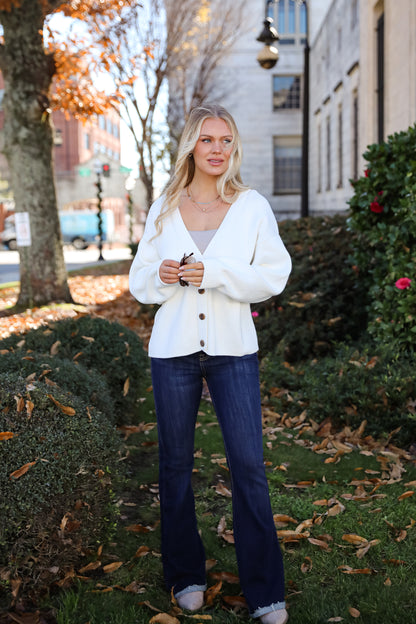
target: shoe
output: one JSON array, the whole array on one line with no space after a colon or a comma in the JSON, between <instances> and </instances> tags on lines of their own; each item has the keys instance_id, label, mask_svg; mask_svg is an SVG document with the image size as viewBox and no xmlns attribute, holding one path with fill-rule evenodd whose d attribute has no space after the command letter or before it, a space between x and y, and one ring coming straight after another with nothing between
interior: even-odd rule
<instances>
[{"instance_id":1,"label":"shoe","mask_svg":"<svg viewBox=\"0 0 416 624\"><path fill-rule=\"evenodd\" d=\"M196 611L200 609L204 604L204 591L192 591L194 592L189 592L182 595L177 599L178 606L182 609L185 609L191 611Z\"/></svg>"},{"instance_id":2,"label":"shoe","mask_svg":"<svg viewBox=\"0 0 416 624\"><path fill-rule=\"evenodd\" d=\"M262 624L287 624L289 617L286 609L280 609L275 611L271 611L261 616L260 620Z\"/></svg>"}]
</instances>

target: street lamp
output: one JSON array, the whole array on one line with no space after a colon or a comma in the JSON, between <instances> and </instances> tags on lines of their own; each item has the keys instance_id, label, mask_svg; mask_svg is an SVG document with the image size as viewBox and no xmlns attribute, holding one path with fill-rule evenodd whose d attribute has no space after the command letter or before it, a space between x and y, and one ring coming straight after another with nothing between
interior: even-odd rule
<instances>
[{"instance_id":1,"label":"street lamp","mask_svg":"<svg viewBox=\"0 0 416 624\"><path fill-rule=\"evenodd\" d=\"M296 0L297 5L304 5L306 13L306 33L304 49L303 88L303 106L302 129L301 185L301 217L305 217L309 215L309 162L308 158L309 150L309 54L310 50L308 41L309 21L307 0ZM266 5L266 16L263 25L263 30L257 38L257 41L264 43L262 50L258 53L257 58L260 65L265 69L270 69L275 66L279 58L279 52L275 44L279 39L279 35L277 29L273 26L274 20L268 16L270 7L279 4L279 0L267 0Z\"/></svg>"},{"instance_id":2,"label":"street lamp","mask_svg":"<svg viewBox=\"0 0 416 624\"><path fill-rule=\"evenodd\" d=\"M95 184L97 191L96 195L97 199L97 207L98 229L98 243L99 255L98 260L103 262L104 258L102 253L103 245L103 233L102 210L102 188L101 175L103 171L103 166L101 162L97 159L94 163L94 168L97 178Z\"/></svg>"}]
</instances>

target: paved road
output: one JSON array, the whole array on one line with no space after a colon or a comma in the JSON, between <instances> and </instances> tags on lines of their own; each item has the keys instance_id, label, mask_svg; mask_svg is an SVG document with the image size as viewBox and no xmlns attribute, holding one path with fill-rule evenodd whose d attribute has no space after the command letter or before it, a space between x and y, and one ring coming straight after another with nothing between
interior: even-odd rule
<instances>
[{"instance_id":1,"label":"paved road","mask_svg":"<svg viewBox=\"0 0 416 624\"><path fill-rule=\"evenodd\" d=\"M103 261L98 261L98 257L99 253L97 248L92 246L85 250L78 251L68 246L64 246L64 255L66 266L68 271L90 265L97 264L101 264ZM0 284L17 281L20 279L19 262L19 255L17 251L4 250L0 249ZM112 262L118 260L131 258L131 253L129 247L115 247L111 249L104 247L103 251L104 262Z\"/></svg>"}]
</instances>

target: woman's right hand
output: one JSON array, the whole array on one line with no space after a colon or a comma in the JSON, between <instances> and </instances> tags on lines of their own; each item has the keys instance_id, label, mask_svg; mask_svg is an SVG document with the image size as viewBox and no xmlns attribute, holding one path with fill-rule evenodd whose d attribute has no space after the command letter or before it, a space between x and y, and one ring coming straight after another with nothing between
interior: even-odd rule
<instances>
[{"instance_id":1,"label":"woman's right hand","mask_svg":"<svg viewBox=\"0 0 416 624\"><path fill-rule=\"evenodd\" d=\"M178 272L181 264L177 261L169 259L164 259L159 268L159 276L162 282L166 284L173 284L179 282Z\"/></svg>"}]
</instances>

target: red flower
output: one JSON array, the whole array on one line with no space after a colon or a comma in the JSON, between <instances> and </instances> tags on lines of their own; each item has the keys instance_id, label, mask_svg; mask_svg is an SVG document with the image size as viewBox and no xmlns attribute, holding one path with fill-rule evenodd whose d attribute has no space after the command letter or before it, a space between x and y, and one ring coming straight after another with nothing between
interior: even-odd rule
<instances>
[{"instance_id":1,"label":"red flower","mask_svg":"<svg viewBox=\"0 0 416 624\"><path fill-rule=\"evenodd\" d=\"M410 287L412 281L411 279L406 277L402 277L395 282L395 286L399 289L402 290L406 289Z\"/></svg>"},{"instance_id":2,"label":"red flower","mask_svg":"<svg viewBox=\"0 0 416 624\"><path fill-rule=\"evenodd\" d=\"M376 199L370 204L370 210L375 213L381 213L384 211L384 207L380 205Z\"/></svg>"},{"instance_id":3,"label":"red flower","mask_svg":"<svg viewBox=\"0 0 416 624\"><path fill-rule=\"evenodd\" d=\"M368 177L370 172L370 169L367 168L364 172L365 177Z\"/></svg>"}]
</instances>

